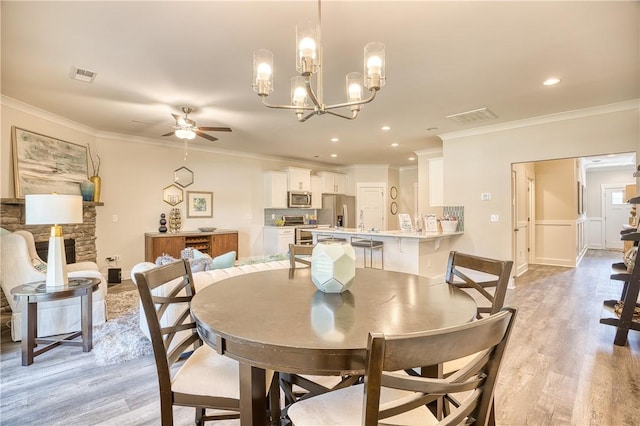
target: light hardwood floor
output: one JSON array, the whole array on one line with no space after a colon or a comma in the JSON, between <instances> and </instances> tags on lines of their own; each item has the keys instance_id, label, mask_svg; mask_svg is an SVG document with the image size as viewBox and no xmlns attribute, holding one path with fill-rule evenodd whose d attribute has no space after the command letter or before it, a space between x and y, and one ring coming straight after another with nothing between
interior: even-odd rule
<instances>
[{"instance_id":1,"label":"light hardwood floor","mask_svg":"<svg viewBox=\"0 0 640 426\"><path fill-rule=\"evenodd\" d=\"M599 324L603 300L620 296L620 283L609 280L611 262L620 260L621 253L591 250L577 269L533 265L526 274L516 279L516 287L507 292L507 305L519 307L517 322L504 362L496 392L497 425L636 425L640 423L640 405L638 399L640 384L640 333L631 331L627 347L613 346L615 328ZM158 394L153 357L147 357L108 367L96 367L92 353L82 353L80 348L68 347L57 348L36 358L35 363L28 367L20 366L19 345L10 341L10 337L3 325L0 355L0 425L159 425ZM193 424L193 409L175 409L177 425Z\"/></svg>"}]
</instances>

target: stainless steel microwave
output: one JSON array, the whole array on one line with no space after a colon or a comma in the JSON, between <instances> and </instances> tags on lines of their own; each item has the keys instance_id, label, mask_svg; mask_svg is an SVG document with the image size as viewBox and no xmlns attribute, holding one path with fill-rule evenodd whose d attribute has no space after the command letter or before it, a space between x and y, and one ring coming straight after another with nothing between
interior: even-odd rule
<instances>
[{"instance_id":1,"label":"stainless steel microwave","mask_svg":"<svg viewBox=\"0 0 640 426\"><path fill-rule=\"evenodd\" d=\"M312 198L311 192L303 191L288 191L288 208L311 208Z\"/></svg>"}]
</instances>

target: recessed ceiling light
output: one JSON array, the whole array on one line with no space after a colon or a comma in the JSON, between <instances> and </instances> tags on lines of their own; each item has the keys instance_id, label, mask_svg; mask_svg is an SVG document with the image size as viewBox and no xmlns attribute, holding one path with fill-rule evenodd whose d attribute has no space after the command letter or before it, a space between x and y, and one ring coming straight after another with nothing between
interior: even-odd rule
<instances>
[{"instance_id":1,"label":"recessed ceiling light","mask_svg":"<svg viewBox=\"0 0 640 426\"><path fill-rule=\"evenodd\" d=\"M382 127L381 126L381 130L385 131L389 131L391 129L390 126L386 125Z\"/></svg>"},{"instance_id":2,"label":"recessed ceiling light","mask_svg":"<svg viewBox=\"0 0 640 426\"><path fill-rule=\"evenodd\" d=\"M410 161L414 161L415 159L415 157L409 157L408 160Z\"/></svg>"},{"instance_id":3,"label":"recessed ceiling light","mask_svg":"<svg viewBox=\"0 0 640 426\"><path fill-rule=\"evenodd\" d=\"M392 142L391 147L397 147L400 145L397 143L393 143Z\"/></svg>"},{"instance_id":4,"label":"recessed ceiling light","mask_svg":"<svg viewBox=\"0 0 640 426\"><path fill-rule=\"evenodd\" d=\"M335 154L331 154L332 159L333 158L335 158L339 155Z\"/></svg>"},{"instance_id":5,"label":"recessed ceiling light","mask_svg":"<svg viewBox=\"0 0 640 426\"><path fill-rule=\"evenodd\" d=\"M334 137L329 140L332 142L338 142L339 140L339 138L335 137Z\"/></svg>"},{"instance_id":6,"label":"recessed ceiling light","mask_svg":"<svg viewBox=\"0 0 640 426\"><path fill-rule=\"evenodd\" d=\"M548 86L550 86L558 84L560 81L560 79L553 77L551 78L549 78L543 82L543 85Z\"/></svg>"}]
</instances>

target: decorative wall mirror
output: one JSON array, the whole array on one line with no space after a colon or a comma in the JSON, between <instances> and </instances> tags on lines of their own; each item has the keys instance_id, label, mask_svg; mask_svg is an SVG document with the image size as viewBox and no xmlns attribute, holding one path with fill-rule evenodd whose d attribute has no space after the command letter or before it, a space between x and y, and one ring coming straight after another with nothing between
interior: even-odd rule
<instances>
[{"instance_id":1,"label":"decorative wall mirror","mask_svg":"<svg viewBox=\"0 0 640 426\"><path fill-rule=\"evenodd\" d=\"M396 202L395 201L391 203L390 210L392 215L396 215L398 210L398 207Z\"/></svg>"},{"instance_id":2,"label":"decorative wall mirror","mask_svg":"<svg viewBox=\"0 0 640 426\"><path fill-rule=\"evenodd\" d=\"M163 200L171 206L175 206L183 201L183 189L174 184L168 186L163 189Z\"/></svg>"},{"instance_id":3,"label":"decorative wall mirror","mask_svg":"<svg viewBox=\"0 0 640 426\"><path fill-rule=\"evenodd\" d=\"M397 188L394 186L392 186L390 190L390 196L394 201L397 197Z\"/></svg>"},{"instance_id":4,"label":"decorative wall mirror","mask_svg":"<svg viewBox=\"0 0 640 426\"><path fill-rule=\"evenodd\" d=\"M179 168L174 171L174 183L180 187L185 188L190 185L194 182L194 173L188 168L183 166Z\"/></svg>"}]
</instances>

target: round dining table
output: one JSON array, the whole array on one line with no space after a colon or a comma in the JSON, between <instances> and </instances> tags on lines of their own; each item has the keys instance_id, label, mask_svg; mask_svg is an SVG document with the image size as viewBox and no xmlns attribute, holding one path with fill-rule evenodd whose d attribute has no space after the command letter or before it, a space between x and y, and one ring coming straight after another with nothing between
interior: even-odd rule
<instances>
[{"instance_id":1,"label":"round dining table","mask_svg":"<svg viewBox=\"0 0 640 426\"><path fill-rule=\"evenodd\" d=\"M204 341L222 354L240 362L240 395L241 425L264 424L266 408L265 369L290 373L321 375L363 375L365 368L368 332L399 334L425 331L458 325L473 320L477 307L473 298L461 290L446 283L434 283L422 276L375 269L357 269L354 284L344 293L323 293L313 285L309 268L264 271L240 275L223 280L206 287L195 295L191 303L191 311L197 323L198 331Z\"/></svg>"}]
</instances>

